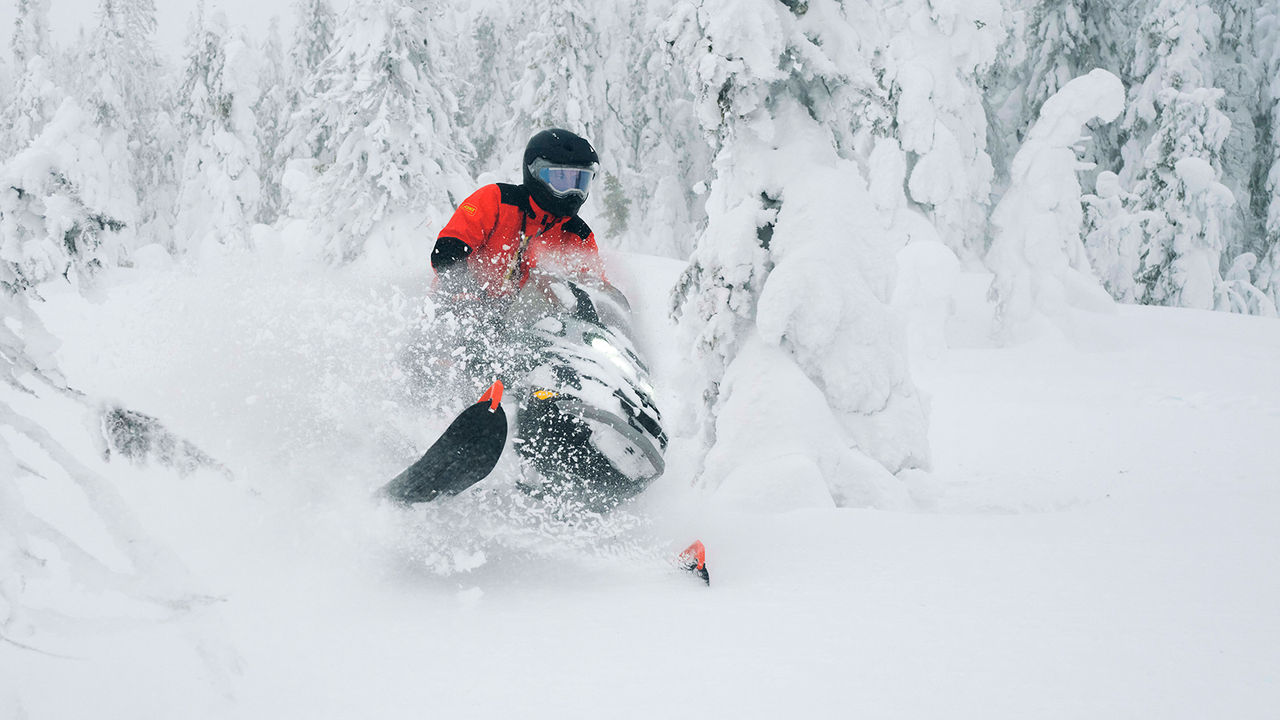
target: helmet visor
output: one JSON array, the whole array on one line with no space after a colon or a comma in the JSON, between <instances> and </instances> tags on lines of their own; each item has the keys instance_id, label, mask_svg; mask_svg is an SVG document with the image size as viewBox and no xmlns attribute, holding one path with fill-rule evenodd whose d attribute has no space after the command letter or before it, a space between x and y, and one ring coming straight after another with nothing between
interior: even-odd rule
<instances>
[{"instance_id":1,"label":"helmet visor","mask_svg":"<svg viewBox=\"0 0 1280 720\"><path fill-rule=\"evenodd\" d=\"M578 195L585 198L589 191L590 185L595 173L594 167L590 168L553 166L535 162L532 169L536 177L554 194L558 196Z\"/></svg>"}]
</instances>

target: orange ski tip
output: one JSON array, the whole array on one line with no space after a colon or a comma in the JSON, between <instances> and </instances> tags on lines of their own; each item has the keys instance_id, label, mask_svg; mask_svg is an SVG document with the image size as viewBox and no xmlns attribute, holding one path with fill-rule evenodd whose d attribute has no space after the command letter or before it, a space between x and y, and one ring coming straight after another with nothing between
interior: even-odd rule
<instances>
[{"instance_id":1,"label":"orange ski tip","mask_svg":"<svg viewBox=\"0 0 1280 720\"><path fill-rule=\"evenodd\" d=\"M503 395L504 387L501 380L496 380L479 400L478 403L490 402L490 412L496 411L500 404Z\"/></svg>"},{"instance_id":2,"label":"orange ski tip","mask_svg":"<svg viewBox=\"0 0 1280 720\"><path fill-rule=\"evenodd\" d=\"M700 570L705 569L705 548L703 544L700 540L695 540L692 544L681 553L679 557L684 562L693 566Z\"/></svg>"}]
</instances>

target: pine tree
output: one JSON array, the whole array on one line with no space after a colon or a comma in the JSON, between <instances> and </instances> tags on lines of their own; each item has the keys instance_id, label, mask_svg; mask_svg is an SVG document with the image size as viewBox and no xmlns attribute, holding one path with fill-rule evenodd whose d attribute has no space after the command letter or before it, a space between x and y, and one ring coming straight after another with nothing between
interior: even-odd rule
<instances>
[{"instance_id":1,"label":"pine tree","mask_svg":"<svg viewBox=\"0 0 1280 720\"><path fill-rule=\"evenodd\" d=\"M513 104L501 135L506 142L502 158L516 157L533 134L547 128L562 127L592 140L601 154L608 158L610 150L600 142L603 100L603 79L598 71L601 61L599 37L593 11L598 5L589 5L583 0L537 0L524 4L519 26L525 29L514 51L523 69L515 75L513 87Z\"/></svg>"},{"instance_id":2,"label":"pine tree","mask_svg":"<svg viewBox=\"0 0 1280 720\"><path fill-rule=\"evenodd\" d=\"M49 0L18 0L12 44L14 69L14 81L0 118L0 129L4 130L0 138L0 158L7 158L24 147L39 133L52 117L65 95L56 81L49 37Z\"/></svg>"},{"instance_id":3,"label":"pine tree","mask_svg":"<svg viewBox=\"0 0 1280 720\"><path fill-rule=\"evenodd\" d=\"M1026 42L1027 81L1023 87L1022 116L1026 121L1022 129L1026 131L1038 115L1044 102L1073 79L1096 69L1103 69L1123 79L1127 71L1132 52L1131 29L1126 23L1126 4L1096 0L1043 0L1028 7L1028 38Z\"/></svg>"},{"instance_id":4,"label":"pine tree","mask_svg":"<svg viewBox=\"0 0 1280 720\"><path fill-rule=\"evenodd\" d=\"M289 55L289 66L285 112L288 118L281 146L277 151L276 163L282 166L292 159L318 159L329 144L329 138L314 131L319 118L308 115L308 99L321 95L327 90L326 79L319 74L319 69L332 50L334 33L337 18L328 0L295 0L295 29Z\"/></svg>"},{"instance_id":5,"label":"pine tree","mask_svg":"<svg viewBox=\"0 0 1280 720\"><path fill-rule=\"evenodd\" d=\"M1135 74L1144 80L1131 91L1131 101L1125 124L1131 138L1125 149L1124 181L1132 186L1140 211L1149 212L1144 221L1145 238L1137 280L1140 303L1225 309L1220 263L1226 242L1226 213L1233 201L1230 191L1221 184L1221 149L1230 131L1230 122L1219 108L1224 92L1213 87L1208 60L1220 26L1219 18L1206 5L1175 0L1158 0L1143 19L1135 59Z\"/></svg>"},{"instance_id":6,"label":"pine tree","mask_svg":"<svg viewBox=\"0 0 1280 720\"><path fill-rule=\"evenodd\" d=\"M911 170L907 181L910 198L924 210L948 246L964 259L976 262L985 252L994 168L987 147L988 126L979 82L996 59L1003 35L1001 6L992 0L939 5L925 0L877 0L871 6L884 18L888 40L884 53L884 82L889 86L896 109L896 126L902 148L909 153Z\"/></svg>"},{"instance_id":7,"label":"pine tree","mask_svg":"<svg viewBox=\"0 0 1280 720\"><path fill-rule=\"evenodd\" d=\"M10 292L34 292L41 283L61 277L77 284L89 281L100 267L121 263L136 244L144 218L138 203L139 178L149 177L137 156L167 138L161 122L148 129L149 144L132 144L123 122L127 109L140 109L119 91L123 84L112 80L111 62L122 58L115 50L127 47L122 34L109 31L131 16L116 3L104 2L99 18L101 23L78 66L87 70L76 78L87 103L65 98L47 118L50 103L61 94L51 77L47 25L48 3L36 0L21 5L15 37L15 55L27 69L15 104L15 139L26 133L38 133L18 140L24 148L4 161L0 195L0 284Z\"/></svg>"},{"instance_id":8,"label":"pine tree","mask_svg":"<svg viewBox=\"0 0 1280 720\"><path fill-rule=\"evenodd\" d=\"M188 99L183 118L184 131L189 140L185 156L175 235L184 247L194 249L213 244L241 247L249 246L249 228L259 215L261 184L259 173L261 159L256 136L258 123L253 110L260 97L257 62L242 31L228 27L226 18L220 11L205 19L201 7L188 42L182 93Z\"/></svg>"},{"instance_id":9,"label":"pine tree","mask_svg":"<svg viewBox=\"0 0 1280 720\"><path fill-rule=\"evenodd\" d=\"M514 85L513 74L519 70L519 64L511 60L517 56L515 46L522 34L516 31L518 19L511 3L480 6L468 19L456 56L467 64L459 70L459 77L464 80L459 86L459 129L469 137L475 150L471 172L477 176L487 173L510 172L511 168L503 165L512 159L508 155L518 139L507 136L510 109L514 106Z\"/></svg>"},{"instance_id":10,"label":"pine tree","mask_svg":"<svg viewBox=\"0 0 1280 720\"><path fill-rule=\"evenodd\" d=\"M791 485L802 496L815 499L814 488L841 505L893 504L904 492L892 474L927 462L924 413L907 372L901 337L885 307L893 255L906 238L886 231L878 204L855 159L842 157L840 138L859 134L846 123L874 113L838 114L840 90L856 85L853 75L842 72L827 48L860 48L865 64L875 49L860 46L854 27L872 16L826 0L785 4L771 0L748 3L707 0L681 8L675 52L692 60L699 118L715 148L714 177L707 201L708 222L677 292L681 323L705 369L703 435L711 447L701 481L723 490L745 480L735 470L747 463L779 463L775 457L763 457L783 445L816 458L811 464L778 466L777 482Z\"/></svg>"},{"instance_id":11,"label":"pine tree","mask_svg":"<svg viewBox=\"0 0 1280 720\"><path fill-rule=\"evenodd\" d=\"M173 188L176 184L174 154L179 145L163 88L167 87L162 66L152 44L156 26L154 0L100 0L96 25L88 41L87 55L82 66L87 69L80 77L80 96L103 132L104 153L126 157L129 171L113 182L128 184L133 192L135 209L120 218L131 227L137 243L168 241Z\"/></svg>"},{"instance_id":12,"label":"pine tree","mask_svg":"<svg viewBox=\"0 0 1280 720\"><path fill-rule=\"evenodd\" d=\"M1097 70L1070 81L1041 106L1040 117L1013 161L1010 187L993 214L994 240L986 261L996 274L991 288L1001 332L1007 335L1022 334L1038 313L1060 322L1067 307L1109 307L1111 302L1094 277L1081 237L1082 224L1081 189L1076 172L1086 166L1078 160L1079 144L1084 126L1095 118L1110 122L1122 113L1126 94L1120 80L1105 70Z\"/></svg>"},{"instance_id":13,"label":"pine tree","mask_svg":"<svg viewBox=\"0 0 1280 720\"><path fill-rule=\"evenodd\" d=\"M604 177L596 192L606 225L605 234L632 250L685 259L692 249L699 222L703 219L700 203L692 188L709 177L709 149L696 122L685 57L675 57L665 40L670 1L625 0L599 14L600 45L613 49L602 59L604 111L599 143L606 151L602 158Z\"/></svg>"},{"instance_id":14,"label":"pine tree","mask_svg":"<svg viewBox=\"0 0 1280 720\"><path fill-rule=\"evenodd\" d=\"M279 28L279 17L272 17L265 42L261 50L262 59L259 82L260 94L253 111L258 123L257 138L260 155L259 163L262 188L257 221L270 225L281 215L283 206L282 183L287 157L281 152L289 116L288 98L289 90Z\"/></svg>"},{"instance_id":15,"label":"pine tree","mask_svg":"<svg viewBox=\"0 0 1280 720\"><path fill-rule=\"evenodd\" d=\"M1143 227L1151 213L1135 212L1137 197L1123 189L1117 174L1106 170L1095 178L1095 192L1082 195L1084 210L1084 245L1092 267L1112 298L1125 303L1137 303L1139 291L1136 279L1140 268L1143 237Z\"/></svg>"},{"instance_id":16,"label":"pine tree","mask_svg":"<svg viewBox=\"0 0 1280 720\"><path fill-rule=\"evenodd\" d=\"M1260 148L1253 183L1253 200L1257 215L1265 222L1259 248L1259 255L1262 259L1256 271L1257 287L1266 293L1274 305L1280 306L1280 81L1275 80L1280 76L1280 9L1273 5L1260 8L1255 31L1255 44L1262 67L1262 77L1269 79L1262 87L1263 111L1259 114Z\"/></svg>"},{"instance_id":17,"label":"pine tree","mask_svg":"<svg viewBox=\"0 0 1280 720\"><path fill-rule=\"evenodd\" d=\"M4 55L0 52L0 103L7 103L11 98L13 91L13 72L8 61ZM0 133L6 129L4 126L0 126Z\"/></svg>"},{"instance_id":18,"label":"pine tree","mask_svg":"<svg viewBox=\"0 0 1280 720\"><path fill-rule=\"evenodd\" d=\"M74 100L68 99L30 145L0 166L0 260L0 292L32 294L41 283L61 277L78 284L89 280L101 267L119 263L129 228L124 218L136 209L131 188L117 179L128 175L128 159L112 144L104 141L104 130Z\"/></svg>"},{"instance_id":19,"label":"pine tree","mask_svg":"<svg viewBox=\"0 0 1280 720\"><path fill-rule=\"evenodd\" d=\"M307 78L314 74L332 50L337 17L329 0L295 0L294 4L296 25L290 55L290 68L295 79L300 80Z\"/></svg>"},{"instance_id":20,"label":"pine tree","mask_svg":"<svg viewBox=\"0 0 1280 720\"><path fill-rule=\"evenodd\" d=\"M1021 118L1017 127L1020 134L1025 135L1037 117L1044 102L1068 82L1095 69L1107 70L1127 83L1134 47L1130 7L1133 3L1113 2L1106 0L1044 0L1031 8L1030 36L1027 42L1029 74L1021 104ZM1101 170L1119 170L1119 142L1118 138L1119 124L1095 128L1093 141L1085 149L1084 160L1094 164Z\"/></svg>"},{"instance_id":21,"label":"pine tree","mask_svg":"<svg viewBox=\"0 0 1280 720\"><path fill-rule=\"evenodd\" d=\"M1075 77L1083 75L1091 60L1088 50L1089 37L1086 33L1085 20L1075 0L1046 0L1033 7L1029 30L1028 51L1029 81L1025 88L1024 117L1033 118L1040 116L1040 110L1044 103Z\"/></svg>"},{"instance_id":22,"label":"pine tree","mask_svg":"<svg viewBox=\"0 0 1280 720\"><path fill-rule=\"evenodd\" d=\"M1253 118L1264 113L1261 103L1263 76L1254 43L1254 29L1257 23L1259 7L1253 0L1212 0L1211 4L1222 21L1220 36L1210 57L1212 62L1214 86L1224 91L1220 108L1231 124L1230 130L1221 147L1222 182L1231 192L1236 201L1227 216L1224 258L1230 263L1243 253L1259 254L1264 232L1264 217L1253 198L1253 174L1259 162L1259 154L1266 151L1258 142L1259 131Z\"/></svg>"},{"instance_id":23,"label":"pine tree","mask_svg":"<svg viewBox=\"0 0 1280 720\"><path fill-rule=\"evenodd\" d=\"M419 0L363 0L351 6L335 39L335 48L322 65L315 82L324 89L302 112L317 119L311 138L329 137L329 147L321 154L323 171L305 216L313 218L325 256L336 262L348 262L364 254L371 237L380 235L386 247L416 240L411 234L423 221L443 223L457 201L472 189L465 167L472 152L465 138L453 128L458 103L444 79L450 75L430 6ZM383 232L399 222L404 226L394 237Z\"/></svg>"}]
</instances>

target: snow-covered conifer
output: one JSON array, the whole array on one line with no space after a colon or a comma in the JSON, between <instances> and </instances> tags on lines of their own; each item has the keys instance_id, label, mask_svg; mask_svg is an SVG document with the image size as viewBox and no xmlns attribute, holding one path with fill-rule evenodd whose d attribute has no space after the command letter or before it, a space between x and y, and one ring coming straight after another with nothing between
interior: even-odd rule
<instances>
[{"instance_id":1,"label":"snow-covered conifer","mask_svg":"<svg viewBox=\"0 0 1280 720\"><path fill-rule=\"evenodd\" d=\"M1095 191L1082 196L1084 208L1084 245L1092 267L1107 291L1116 300L1127 303L1137 303L1139 290L1136 279L1141 264L1144 218L1151 213L1137 211L1137 198L1122 188L1118 175L1106 170L1095 179Z\"/></svg>"},{"instance_id":2,"label":"snow-covered conifer","mask_svg":"<svg viewBox=\"0 0 1280 720\"><path fill-rule=\"evenodd\" d=\"M1254 181L1254 200L1264 224L1259 250L1262 260L1256 270L1257 286L1267 293L1273 303L1280 306L1280 78L1280 8L1273 5L1260 8L1256 27L1255 44L1262 67L1262 76L1267 79L1262 88L1263 107L1259 115L1262 132L1258 166Z\"/></svg>"},{"instance_id":3,"label":"snow-covered conifer","mask_svg":"<svg viewBox=\"0 0 1280 720\"><path fill-rule=\"evenodd\" d=\"M1226 243L1226 213L1234 201L1229 189L1221 184L1221 149L1230 131L1230 122L1219 108L1224 91L1213 87L1209 58L1220 27L1219 17L1203 3L1187 3L1180 0L1159 0L1143 19L1135 60L1135 75L1144 79L1133 89L1125 124L1131 138L1124 148L1125 164L1121 179L1133 189L1140 211L1151 211L1144 221L1145 237L1137 280L1140 303L1225 309L1220 263Z\"/></svg>"},{"instance_id":4,"label":"snow-covered conifer","mask_svg":"<svg viewBox=\"0 0 1280 720\"><path fill-rule=\"evenodd\" d=\"M1221 170L1212 164L1229 126L1215 106L1223 94L1217 89L1199 88L1190 93L1173 90L1162 91L1157 102L1162 120L1142 159L1142 167L1134 187L1139 209L1150 212L1144 225L1145 235L1138 277L1140 303L1223 309L1220 265L1225 245L1226 214L1234 203L1230 190L1220 183Z\"/></svg>"},{"instance_id":5,"label":"snow-covered conifer","mask_svg":"<svg viewBox=\"0 0 1280 720\"><path fill-rule=\"evenodd\" d=\"M28 147L0 166L0 260L0 284L7 293L26 292L46 281L62 277L76 283L87 279L100 267L118 263L132 231L123 218L136 217L136 201L130 185L117 180L128 175L129 159L115 144L102 141L105 131L75 101L68 98L42 132Z\"/></svg>"},{"instance_id":6,"label":"snow-covered conifer","mask_svg":"<svg viewBox=\"0 0 1280 720\"><path fill-rule=\"evenodd\" d=\"M1086 124L1096 118L1109 122L1121 115L1126 97L1120 80L1106 70L1097 70L1068 82L1041 107L1040 116L1012 163L1009 189L992 215L994 239L986 260L995 273L992 289L1002 333L1018 335L1037 312L1058 320L1066 306L1091 308L1110 305L1110 298L1103 292L1093 274L1081 238L1082 221L1081 192L1077 171L1086 165L1080 162L1077 148Z\"/></svg>"},{"instance_id":7,"label":"snow-covered conifer","mask_svg":"<svg viewBox=\"0 0 1280 720\"><path fill-rule=\"evenodd\" d=\"M100 0L96 25L89 38L83 73L79 76L80 98L103 131L102 142L115 147L103 149L106 154L122 154L128 158L128 172L112 181L130 185L136 198L136 215L121 219L135 229L139 242L167 241L173 198L175 156L181 153L166 95L167 79L153 44L156 25L154 0Z\"/></svg>"},{"instance_id":8,"label":"snow-covered conifer","mask_svg":"<svg viewBox=\"0 0 1280 720\"><path fill-rule=\"evenodd\" d=\"M602 166L605 173L595 206L605 215L605 234L633 250L687 259L693 246L698 224L702 219L701 205L692 188L709 176L710 150L695 119L693 98L689 88L687 58L673 55L666 41L666 21L671 3L664 0L623 0L597 16L602 47L612 48L602 59L604 113L598 143L603 150Z\"/></svg>"},{"instance_id":9,"label":"snow-covered conifer","mask_svg":"<svg viewBox=\"0 0 1280 720\"><path fill-rule=\"evenodd\" d=\"M1252 194L1260 190L1254 180L1255 170L1266 150L1259 141L1260 132L1253 119L1264 112L1261 104L1264 64L1259 63L1254 42L1259 6L1254 0L1210 0L1221 21L1221 33L1212 56L1214 86L1225 91L1219 107L1230 122L1230 130L1221 147L1222 182L1231 192L1236 201L1226 217L1225 263L1235 264L1233 259L1247 252L1255 258L1261 247L1265 216L1262 203L1254 201ZM1240 266L1251 263L1246 258Z\"/></svg>"},{"instance_id":10,"label":"snow-covered conifer","mask_svg":"<svg viewBox=\"0 0 1280 720\"><path fill-rule=\"evenodd\" d=\"M1238 313L1258 315L1266 317L1277 317L1277 304L1263 291L1254 285L1254 271L1258 261L1254 253L1246 252L1238 255L1224 277L1224 289L1228 305L1225 309Z\"/></svg>"},{"instance_id":11,"label":"snow-covered conifer","mask_svg":"<svg viewBox=\"0 0 1280 720\"><path fill-rule=\"evenodd\" d=\"M49 0L18 0L12 44L14 71L13 85L4 103L0 123L0 158L7 158L24 147L41 131L61 103L64 93L57 83L49 36Z\"/></svg>"},{"instance_id":12,"label":"snow-covered conifer","mask_svg":"<svg viewBox=\"0 0 1280 720\"><path fill-rule=\"evenodd\" d=\"M1040 107L1068 82L1096 68L1104 69L1119 77L1128 69L1128 56L1132 51L1132 30L1126 23L1127 11L1126 5L1092 0L1043 0L1033 3L1029 9L1027 52L1027 82L1023 90L1024 132L1039 117Z\"/></svg>"},{"instance_id":13,"label":"snow-covered conifer","mask_svg":"<svg viewBox=\"0 0 1280 720\"><path fill-rule=\"evenodd\" d=\"M551 127L563 127L590 139L607 157L609 150L600 143L599 135L603 116L603 78L599 70L602 61L600 40L595 19L598 4L577 0L559 0L550 2L524 2L519 23L521 38L513 50L521 71L515 73L512 96L513 102L502 133L507 145L501 157L515 157L532 134Z\"/></svg>"},{"instance_id":14,"label":"snow-covered conifer","mask_svg":"<svg viewBox=\"0 0 1280 720\"><path fill-rule=\"evenodd\" d=\"M199 15L189 36L182 94L187 100L182 121L188 143L183 164L178 213L175 223L175 236L181 248L197 249L209 243L245 247L249 241L249 227L256 220L260 205L260 157L256 137L257 121L253 110L260 97L257 61L242 31L230 28L221 11L208 18Z\"/></svg>"},{"instance_id":15,"label":"snow-covered conifer","mask_svg":"<svg viewBox=\"0 0 1280 720\"><path fill-rule=\"evenodd\" d=\"M1094 69L1104 69L1125 80L1128 76L1133 46L1129 4L1080 0L1024 0L1009 7L1025 21L1012 23L1010 37L993 69L986 95L994 142L990 151L996 166L1000 186L1008 185L1007 171L1013 156L1037 119L1042 104L1069 81ZM1084 159L1099 166L1099 171L1118 170L1118 124L1093 129L1093 141L1085 148Z\"/></svg>"},{"instance_id":16,"label":"snow-covered conifer","mask_svg":"<svg viewBox=\"0 0 1280 720\"><path fill-rule=\"evenodd\" d=\"M337 19L330 0L298 0L294 3L296 24L293 37L293 43L289 53L291 70L296 79L305 79L315 72L331 51Z\"/></svg>"},{"instance_id":17,"label":"snow-covered conifer","mask_svg":"<svg viewBox=\"0 0 1280 720\"><path fill-rule=\"evenodd\" d=\"M1024 88L1024 117L1032 118L1039 117L1041 106L1070 81L1082 75L1091 61L1088 51L1084 18L1075 0L1048 0L1033 5L1029 22L1027 48L1028 81Z\"/></svg>"},{"instance_id":18,"label":"snow-covered conifer","mask_svg":"<svg viewBox=\"0 0 1280 720\"><path fill-rule=\"evenodd\" d=\"M13 82L12 71L8 59L0 52L0 102L7 102L11 95ZM0 131L3 131L4 127L0 127Z\"/></svg>"},{"instance_id":19,"label":"snow-covered conifer","mask_svg":"<svg viewBox=\"0 0 1280 720\"><path fill-rule=\"evenodd\" d=\"M329 0L296 0L295 5L295 28L289 54L289 66L286 111L288 118L281 146L275 151L279 156L275 161L282 166L292 159L316 159L328 144L328 137L315 132L315 125L318 119L307 114L309 98L322 94L327 89L324 78L318 75L319 68L331 51L337 18Z\"/></svg>"},{"instance_id":20,"label":"snow-covered conifer","mask_svg":"<svg viewBox=\"0 0 1280 720\"><path fill-rule=\"evenodd\" d=\"M904 492L892 474L927 462L924 412L907 371L901 335L886 307L896 252L905 238L885 233L875 197L855 160L841 156L837 138L849 130L819 121L849 123L850 117L827 117L834 90L851 84L827 48L858 47L853 25L870 20L839 3L822 0L787 5L761 0L749 3L705 0L679 9L675 50L692 59L699 118L716 148L714 175L707 202L708 221L677 294L682 325L704 363L705 439L713 445L704 463L703 482L733 496L750 477L775 477L778 484L770 494L787 494L789 501L858 505L895 503ZM793 453L814 458L803 462L779 461ZM899 196L905 174L904 164L897 175ZM757 472L771 462L777 473ZM754 463L753 473L738 472Z\"/></svg>"},{"instance_id":21,"label":"snow-covered conifer","mask_svg":"<svg viewBox=\"0 0 1280 720\"><path fill-rule=\"evenodd\" d=\"M365 252L369 238L398 224L399 230L383 238L389 246L415 241L423 223L443 223L457 202L473 189L465 167L472 152L466 138L453 129L457 102L446 79L451 76L434 19L435 6L418 0L358 0L347 11L335 37L335 48L317 72L316 86L325 88L302 112L317 119L311 137L330 137L322 156L322 171L307 206L290 214L310 218L325 256L337 262L351 261Z\"/></svg>"},{"instance_id":22,"label":"snow-covered conifer","mask_svg":"<svg viewBox=\"0 0 1280 720\"><path fill-rule=\"evenodd\" d=\"M289 118L288 97L289 89L279 28L279 17L273 17L268 28L266 39L262 48L259 84L260 92L258 101L254 108L254 114L258 124L257 137L260 154L260 174L262 182L258 221L269 225L278 218L282 209L282 182L286 158L280 150L284 144L284 136Z\"/></svg>"},{"instance_id":23,"label":"snow-covered conifer","mask_svg":"<svg viewBox=\"0 0 1280 720\"><path fill-rule=\"evenodd\" d=\"M510 168L503 165L512 159L506 155L516 144L528 138L509 138L506 131L514 96L514 74L520 70L522 63L516 62L515 45L523 34L517 31L518 17L510 2L479 6L469 17L465 32L459 34L459 57L465 65L459 68L459 129L467 134L475 150L472 172L478 176L487 172L510 172Z\"/></svg>"},{"instance_id":24,"label":"snow-covered conifer","mask_svg":"<svg viewBox=\"0 0 1280 720\"><path fill-rule=\"evenodd\" d=\"M979 78L994 61L1004 35L1002 9L998 0L936 3L928 0L878 1L871 4L885 19L890 38L884 53L884 80L891 88L896 104L896 122L901 145L910 155L909 193L912 200L925 208L945 243L964 259L977 260L985 252L986 230L994 170L987 148L988 127Z\"/></svg>"}]
</instances>

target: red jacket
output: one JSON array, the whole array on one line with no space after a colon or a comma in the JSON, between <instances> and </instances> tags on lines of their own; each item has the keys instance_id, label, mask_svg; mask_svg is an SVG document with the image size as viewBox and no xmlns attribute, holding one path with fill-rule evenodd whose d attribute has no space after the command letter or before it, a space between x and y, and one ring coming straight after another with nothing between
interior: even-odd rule
<instances>
[{"instance_id":1,"label":"red jacket","mask_svg":"<svg viewBox=\"0 0 1280 720\"><path fill-rule=\"evenodd\" d=\"M603 277L594 235L586 223L577 216L567 217L553 215L539 208L523 185L491 184L480 188L462 203L439 235L432 256L432 266L438 273L464 260L471 276L490 297L506 296L523 286L533 268L555 264L570 272L584 272Z\"/></svg>"}]
</instances>

